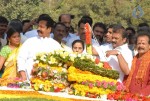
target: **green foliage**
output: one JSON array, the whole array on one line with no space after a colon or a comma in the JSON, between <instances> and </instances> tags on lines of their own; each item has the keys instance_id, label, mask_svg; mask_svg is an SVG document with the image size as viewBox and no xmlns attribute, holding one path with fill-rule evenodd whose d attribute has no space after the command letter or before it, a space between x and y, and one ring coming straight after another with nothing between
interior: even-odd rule
<instances>
[{"instance_id":1,"label":"green foliage","mask_svg":"<svg viewBox=\"0 0 150 101\"><path fill-rule=\"evenodd\" d=\"M103 22L108 25L112 24L116 24L121 23L124 27L131 26L135 27L140 23L145 22L149 24L150 24L150 15L149 10L150 12L150 6L149 8L150 3L149 0L0 0L0 15L2 15L8 18L9 20L14 18L25 19L32 19L37 18L40 14L45 13L49 14L55 21L58 21L58 16L63 13L69 13L75 15L75 19L72 22L73 27L77 30L77 24L80 18L84 15L90 15L93 19L93 24L96 22ZM132 16L133 9L138 5L140 5L142 8L144 12L144 14L141 18L137 19Z\"/></svg>"},{"instance_id":2,"label":"green foliage","mask_svg":"<svg viewBox=\"0 0 150 101\"><path fill-rule=\"evenodd\" d=\"M119 78L119 74L118 71L112 70L108 70L104 68L100 68L100 67L95 65L95 63L92 63L92 62L85 59L80 60L82 59L79 58L76 58L73 64L75 67L83 71L89 71L97 75L101 75L101 76L110 78L114 79L118 79Z\"/></svg>"}]
</instances>

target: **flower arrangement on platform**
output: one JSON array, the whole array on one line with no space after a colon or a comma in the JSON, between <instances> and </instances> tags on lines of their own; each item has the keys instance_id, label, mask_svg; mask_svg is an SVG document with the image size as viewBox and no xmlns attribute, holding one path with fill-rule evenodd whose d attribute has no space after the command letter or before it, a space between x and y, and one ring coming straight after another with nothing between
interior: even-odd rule
<instances>
[{"instance_id":1,"label":"flower arrangement on platform","mask_svg":"<svg viewBox=\"0 0 150 101\"><path fill-rule=\"evenodd\" d=\"M70 68L69 66L68 73L68 81L74 82L76 83L72 84L72 87L71 87L73 91L72 92L73 94L78 95L92 97L100 97L100 95L108 94L116 91L124 90L124 88L123 84L119 83L115 80L110 78L99 76L101 75L96 75L88 71L82 71L72 66Z\"/></svg>"},{"instance_id":2,"label":"flower arrangement on platform","mask_svg":"<svg viewBox=\"0 0 150 101\"><path fill-rule=\"evenodd\" d=\"M36 90L40 90L48 92L56 92L65 91L66 88L71 85L75 91L74 95L78 94L78 92L83 93L80 95L86 96L94 94L100 95L101 94L107 94L113 91L117 88L115 85L117 81L115 79L119 78L118 77L118 72L117 72L113 70L107 65L107 66L97 58L96 58L89 54L75 54L67 52L63 50L59 50L49 53L42 53L37 55L35 59L35 63L33 66L32 72L31 73L32 77L31 81L32 87ZM82 88L80 87L84 88L82 90L77 88ZM85 84L84 86L84 82L86 82ZM107 88L104 87L108 86L107 87ZM86 89L87 91L84 90Z\"/></svg>"},{"instance_id":3,"label":"flower arrangement on platform","mask_svg":"<svg viewBox=\"0 0 150 101\"><path fill-rule=\"evenodd\" d=\"M71 54L68 52L62 49L63 50L57 50L53 52L47 53L43 53L37 54L37 55L34 60L36 64L37 62L38 66L44 67L47 66L62 66L66 67L72 65L72 60L73 62L76 55L72 54Z\"/></svg>"}]
</instances>

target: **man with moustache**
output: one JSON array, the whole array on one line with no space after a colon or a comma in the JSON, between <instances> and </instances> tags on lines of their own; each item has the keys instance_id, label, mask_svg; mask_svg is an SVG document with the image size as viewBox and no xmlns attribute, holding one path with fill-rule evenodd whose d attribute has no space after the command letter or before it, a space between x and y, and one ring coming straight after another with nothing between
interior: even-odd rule
<instances>
[{"instance_id":1,"label":"man with moustache","mask_svg":"<svg viewBox=\"0 0 150 101\"><path fill-rule=\"evenodd\" d=\"M81 19L80 21L79 19L78 26L78 36L72 38L67 41L69 42L65 44L72 49L72 45L73 41L78 40L82 40L85 44L85 37L86 39L85 34L85 28L84 28L86 23L90 23L89 24L91 23L86 19ZM94 41L96 40L92 40L92 46L95 46L99 44ZM84 51L85 54L86 50L86 48Z\"/></svg>"},{"instance_id":2,"label":"man with moustache","mask_svg":"<svg viewBox=\"0 0 150 101\"><path fill-rule=\"evenodd\" d=\"M104 39L103 41L104 36L106 33L106 28L105 24L101 23L102 22L98 22L94 24L93 28L93 32L97 40L100 45L104 44Z\"/></svg>"},{"instance_id":3,"label":"man with moustache","mask_svg":"<svg viewBox=\"0 0 150 101\"><path fill-rule=\"evenodd\" d=\"M128 91L132 93L137 94L137 93L141 95L147 96L150 95L150 89L149 91L150 87L150 32L146 31L141 31L137 33L139 34L138 35L136 39L136 43L138 54L133 58L131 70L129 75L126 81L125 85Z\"/></svg>"},{"instance_id":4,"label":"man with moustache","mask_svg":"<svg viewBox=\"0 0 150 101\"><path fill-rule=\"evenodd\" d=\"M54 36L53 39L57 41L57 42L61 44L62 43L62 39L65 37L66 31L66 26L62 23L58 22L60 23L56 23L54 26L53 31Z\"/></svg>"},{"instance_id":5,"label":"man with moustache","mask_svg":"<svg viewBox=\"0 0 150 101\"><path fill-rule=\"evenodd\" d=\"M25 41L20 49L18 56L17 62L18 66L18 71L21 76L22 80L29 80L30 78L31 71L33 66L34 62L33 60L36 55L37 54L43 52L53 52L54 50L61 49L61 45L56 41L54 39L50 38L50 33L52 28L54 24L53 20L47 15L43 15L38 18L38 36L31 38Z\"/></svg>"},{"instance_id":6,"label":"man with moustache","mask_svg":"<svg viewBox=\"0 0 150 101\"><path fill-rule=\"evenodd\" d=\"M5 38L6 34L7 33L5 33L7 29L8 21L5 17L1 16L0 17L0 50L5 44L6 46L7 40Z\"/></svg>"},{"instance_id":7,"label":"man with moustache","mask_svg":"<svg viewBox=\"0 0 150 101\"><path fill-rule=\"evenodd\" d=\"M104 56L104 52L106 52L108 50L113 49L112 44L112 37L113 29L113 25L110 25L107 30L106 34L104 36L104 43L102 45L94 47L92 51L93 51L93 55L98 56L99 56L100 60L103 61L107 61L106 56ZM94 50L94 48L95 48L95 49Z\"/></svg>"},{"instance_id":8,"label":"man with moustache","mask_svg":"<svg viewBox=\"0 0 150 101\"><path fill-rule=\"evenodd\" d=\"M62 39L66 44L68 41L68 40L76 36L75 34L69 32L71 27L71 19L72 19L70 14L61 14L59 17L58 21L62 23L66 26L66 32L63 39Z\"/></svg>"},{"instance_id":9,"label":"man with moustache","mask_svg":"<svg viewBox=\"0 0 150 101\"><path fill-rule=\"evenodd\" d=\"M131 67L131 63L133 58L132 53L132 52L128 47L127 42L126 44L127 40L127 34L124 27L120 25L115 25L114 27L113 25L112 41L112 42L109 47L106 48L108 49L101 49L97 50L99 53L99 50L101 54L98 54L103 56L103 60L100 58L101 61L105 61L109 63L109 64L112 68L114 70L118 71L120 73L118 81L122 82L125 75L128 75ZM102 51L104 52L101 52Z\"/></svg>"}]
</instances>

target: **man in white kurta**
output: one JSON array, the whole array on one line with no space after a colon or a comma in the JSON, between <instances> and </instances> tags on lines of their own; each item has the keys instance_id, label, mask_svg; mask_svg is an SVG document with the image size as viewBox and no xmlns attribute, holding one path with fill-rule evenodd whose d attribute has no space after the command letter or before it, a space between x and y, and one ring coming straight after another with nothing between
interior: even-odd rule
<instances>
[{"instance_id":1,"label":"man in white kurta","mask_svg":"<svg viewBox=\"0 0 150 101\"><path fill-rule=\"evenodd\" d=\"M18 70L21 76L22 80L29 80L31 76L30 76L32 68L33 68L34 60L34 59L36 56L36 54L43 52L53 52L55 50L61 49L61 45L56 41L50 37L51 28L53 25L53 23L51 23L51 18L50 20L49 16L44 17L46 16L39 18L38 23L38 36L31 38L25 41L21 47L19 51L17 62L18 66Z\"/></svg>"},{"instance_id":2,"label":"man in white kurta","mask_svg":"<svg viewBox=\"0 0 150 101\"><path fill-rule=\"evenodd\" d=\"M124 78L124 75L128 75L130 71L133 57L132 52L129 48L127 43L126 42L127 38L126 40L126 34L124 28L121 26L115 26L113 30L114 30L113 33L112 38L112 42L113 43L109 44L102 45L96 49L99 55L100 59L100 61L104 61L108 62L110 66L111 66L113 70L115 70L119 72L119 77L118 81L122 82Z\"/></svg>"},{"instance_id":3,"label":"man in white kurta","mask_svg":"<svg viewBox=\"0 0 150 101\"><path fill-rule=\"evenodd\" d=\"M38 36L39 37L34 37L27 40L22 46L19 53L18 58L18 71L25 71L27 75L28 80L30 78L31 70L33 67L33 63L34 63L33 59L35 58L36 54L43 52L53 52L54 50L61 49L61 48L60 44L56 41L49 37L50 38L45 37L47 38L43 38Z\"/></svg>"},{"instance_id":4,"label":"man in white kurta","mask_svg":"<svg viewBox=\"0 0 150 101\"><path fill-rule=\"evenodd\" d=\"M106 55L107 51L112 50L116 50L120 52L119 56L121 54L127 63L130 71L131 67L133 57L132 52L130 49L129 49L127 44L124 44L113 49L112 45L110 44L106 44L108 45L102 46L104 45L100 46L99 51L100 60L103 61L108 62L110 66L111 66L113 70L115 70L119 72L119 77L118 81L122 82L125 74L124 73L121 69L119 64L118 59L116 55L111 55L108 57L106 57Z\"/></svg>"}]
</instances>

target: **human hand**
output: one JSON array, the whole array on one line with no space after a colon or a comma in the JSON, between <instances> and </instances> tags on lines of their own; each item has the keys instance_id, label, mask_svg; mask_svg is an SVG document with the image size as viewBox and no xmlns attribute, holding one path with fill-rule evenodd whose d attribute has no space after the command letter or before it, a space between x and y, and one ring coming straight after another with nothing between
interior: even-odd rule
<instances>
[{"instance_id":1,"label":"human hand","mask_svg":"<svg viewBox=\"0 0 150 101\"><path fill-rule=\"evenodd\" d=\"M106 51L106 57L109 57L111 55L117 55L118 54L118 50L110 50Z\"/></svg>"}]
</instances>

